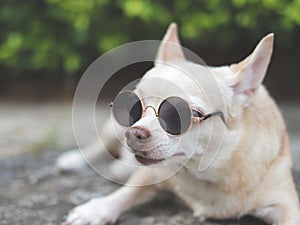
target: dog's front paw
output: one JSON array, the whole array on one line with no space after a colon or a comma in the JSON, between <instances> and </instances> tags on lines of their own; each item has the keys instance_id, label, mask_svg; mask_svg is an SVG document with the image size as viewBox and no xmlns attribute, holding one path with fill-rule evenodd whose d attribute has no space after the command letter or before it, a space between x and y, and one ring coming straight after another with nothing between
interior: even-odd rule
<instances>
[{"instance_id":1,"label":"dog's front paw","mask_svg":"<svg viewBox=\"0 0 300 225\"><path fill-rule=\"evenodd\" d=\"M75 150L70 150L61 154L56 161L56 166L59 171L64 173L65 172L71 172L75 173L80 171L84 169L85 168L87 164L83 158L79 150L73 149Z\"/></svg>"},{"instance_id":2,"label":"dog's front paw","mask_svg":"<svg viewBox=\"0 0 300 225\"><path fill-rule=\"evenodd\" d=\"M119 215L118 211L115 206L115 204L112 204L110 200L108 198L104 197L105 198L101 198L93 199L77 207L70 211L67 217L65 222L61 225L99 225L114 224L117 219Z\"/></svg>"}]
</instances>

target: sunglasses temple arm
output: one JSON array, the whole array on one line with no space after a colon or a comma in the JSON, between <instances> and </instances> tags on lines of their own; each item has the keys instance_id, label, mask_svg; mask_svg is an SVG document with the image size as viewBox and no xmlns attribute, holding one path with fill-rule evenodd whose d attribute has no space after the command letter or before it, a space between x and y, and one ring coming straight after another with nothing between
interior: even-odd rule
<instances>
[{"instance_id":1,"label":"sunglasses temple arm","mask_svg":"<svg viewBox=\"0 0 300 225\"><path fill-rule=\"evenodd\" d=\"M211 117L216 115L220 116L221 119L225 125L227 128L227 126L223 112L219 111L218 111L216 112L215 112L208 114L203 117L203 120L205 120Z\"/></svg>"}]
</instances>

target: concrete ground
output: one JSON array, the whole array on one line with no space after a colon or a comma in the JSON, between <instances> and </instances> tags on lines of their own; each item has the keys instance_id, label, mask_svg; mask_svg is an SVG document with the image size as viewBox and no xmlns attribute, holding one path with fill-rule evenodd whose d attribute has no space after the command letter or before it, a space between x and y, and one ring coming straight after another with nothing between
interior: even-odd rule
<instances>
[{"instance_id":1,"label":"concrete ground","mask_svg":"<svg viewBox=\"0 0 300 225\"><path fill-rule=\"evenodd\" d=\"M120 186L100 177L90 170L84 171L78 175L70 174L60 175L53 166L55 160L59 153L75 146L75 140L73 136L71 117L71 104L49 103L40 104L36 103L16 103L0 102L0 225L45 225L60 224L65 214L75 205L87 200L92 197L106 195ZM162 193L154 200L140 207L133 208L120 217L117 225L182 225L201 224L197 219L193 217L191 211L179 200L169 193ZM293 104L281 105L290 135L294 165L294 174L299 194L300 188L300 153L299 149L300 143L300 105ZM239 220L216 221L211 220L201 223L205 225L248 225L252 224L261 225L265 223L250 217L245 217ZM82 132L86 137L86 144L89 140L90 129L85 125L84 112L81 120ZM103 166L108 165L107 161L102 161Z\"/></svg>"}]
</instances>

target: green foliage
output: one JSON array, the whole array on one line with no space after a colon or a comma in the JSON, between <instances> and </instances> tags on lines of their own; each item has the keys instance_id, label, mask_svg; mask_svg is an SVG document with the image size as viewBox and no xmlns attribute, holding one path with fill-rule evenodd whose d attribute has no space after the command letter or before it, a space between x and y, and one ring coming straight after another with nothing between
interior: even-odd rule
<instances>
[{"instance_id":1,"label":"green foliage","mask_svg":"<svg viewBox=\"0 0 300 225\"><path fill-rule=\"evenodd\" d=\"M0 65L15 71L31 70L36 71L49 71L62 74L74 74L82 71L98 56L102 53L128 41L147 39L160 39L170 22L175 21L179 23L180 27L181 37L197 46L207 46L216 48L220 47L225 48L233 47L233 43L244 43L252 38L256 40L271 30L278 34L283 34L279 45L283 48L288 48L290 43L296 42L296 37L300 23L300 0L202 0L172 0L168 1L152 0L18 0L2 0L0 4L0 25L1 29L0 42Z\"/></svg>"}]
</instances>

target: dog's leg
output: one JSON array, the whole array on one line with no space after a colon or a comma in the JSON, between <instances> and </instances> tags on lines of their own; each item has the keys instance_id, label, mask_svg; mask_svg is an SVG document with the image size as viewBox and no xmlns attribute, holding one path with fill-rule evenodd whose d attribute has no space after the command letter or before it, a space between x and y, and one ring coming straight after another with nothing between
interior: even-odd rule
<instances>
[{"instance_id":1,"label":"dog's leg","mask_svg":"<svg viewBox=\"0 0 300 225\"><path fill-rule=\"evenodd\" d=\"M292 177L289 173L288 175L285 180L282 180L283 184L278 184L272 188L267 188L265 192L265 196L261 196L262 202L259 204L263 204L264 201L266 203L252 214L258 217L263 220L271 224L278 225L300 225L300 213L298 196L293 183Z\"/></svg>"},{"instance_id":2,"label":"dog's leg","mask_svg":"<svg viewBox=\"0 0 300 225\"><path fill-rule=\"evenodd\" d=\"M115 136L113 132L110 120L107 120L100 134L102 143L100 143L97 139L82 149L76 149L70 150L61 154L56 161L56 166L60 172L76 172L81 170L87 166L86 161L91 163L95 162L100 159L103 154L107 149L109 153L117 157L119 153L119 148L118 143L115 139ZM85 160L81 157L84 156Z\"/></svg>"},{"instance_id":3,"label":"dog's leg","mask_svg":"<svg viewBox=\"0 0 300 225\"><path fill-rule=\"evenodd\" d=\"M109 169L110 174L113 179L119 182L124 182L129 178L131 174L133 174L136 169L137 164L134 154L130 153L125 147L123 147L120 152L120 156L119 159L113 161L110 166Z\"/></svg>"},{"instance_id":4,"label":"dog's leg","mask_svg":"<svg viewBox=\"0 0 300 225\"><path fill-rule=\"evenodd\" d=\"M291 203L292 204L285 203L287 204L280 204L276 205L267 206L256 211L254 215L263 220L271 224L278 225L299 225L300 223L300 219L299 208L297 211L297 208Z\"/></svg>"},{"instance_id":5,"label":"dog's leg","mask_svg":"<svg viewBox=\"0 0 300 225\"><path fill-rule=\"evenodd\" d=\"M121 213L138 203L141 203L151 199L157 191L156 185L144 186L150 183L154 183L156 178L149 170L142 168L135 172L128 181L126 185L107 196L90 200L86 203L76 207L69 214L66 220L62 225L101 225L114 223L117 219Z\"/></svg>"}]
</instances>

